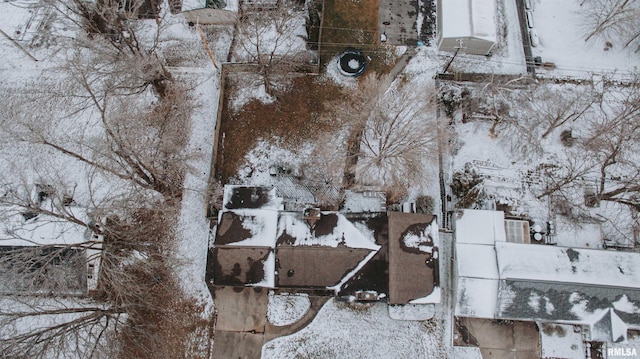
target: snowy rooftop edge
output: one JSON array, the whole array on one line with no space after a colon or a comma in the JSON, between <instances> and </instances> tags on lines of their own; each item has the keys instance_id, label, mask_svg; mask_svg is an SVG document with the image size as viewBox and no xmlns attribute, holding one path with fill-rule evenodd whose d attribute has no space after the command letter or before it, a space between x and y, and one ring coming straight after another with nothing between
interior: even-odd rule
<instances>
[{"instance_id":1,"label":"snowy rooftop edge","mask_svg":"<svg viewBox=\"0 0 640 359\"><path fill-rule=\"evenodd\" d=\"M529 280L534 281L576 283L606 287L623 287L640 289L640 254L636 253L620 252L592 249L577 249L543 245L496 242L496 249L498 268L501 279Z\"/></svg>"}]
</instances>

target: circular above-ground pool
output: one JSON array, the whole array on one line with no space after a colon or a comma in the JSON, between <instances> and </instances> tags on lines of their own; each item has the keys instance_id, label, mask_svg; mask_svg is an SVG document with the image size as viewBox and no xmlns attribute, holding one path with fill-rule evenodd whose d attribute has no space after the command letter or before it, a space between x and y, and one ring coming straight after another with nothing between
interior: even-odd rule
<instances>
[{"instance_id":1,"label":"circular above-ground pool","mask_svg":"<svg viewBox=\"0 0 640 359\"><path fill-rule=\"evenodd\" d=\"M366 58L361 52L357 50L352 48L348 48L339 56L338 61L338 67L340 71L343 75L356 77L362 74L366 68Z\"/></svg>"}]
</instances>

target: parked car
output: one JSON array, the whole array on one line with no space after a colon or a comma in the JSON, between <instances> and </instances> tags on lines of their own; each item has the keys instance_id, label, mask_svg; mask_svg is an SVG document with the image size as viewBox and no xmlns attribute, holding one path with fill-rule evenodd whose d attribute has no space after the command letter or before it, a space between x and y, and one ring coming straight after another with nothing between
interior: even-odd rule
<instances>
[{"instance_id":1,"label":"parked car","mask_svg":"<svg viewBox=\"0 0 640 359\"><path fill-rule=\"evenodd\" d=\"M533 16L531 11L526 11L526 18L527 24L529 28L533 28L534 27Z\"/></svg>"},{"instance_id":2,"label":"parked car","mask_svg":"<svg viewBox=\"0 0 640 359\"><path fill-rule=\"evenodd\" d=\"M535 28L531 28L529 31L530 43L532 47L537 47L539 44L539 38L537 32Z\"/></svg>"},{"instance_id":3,"label":"parked car","mask_svg":"<svg viewBox=\"0 0 640 359\"><path fill-rule=\"evenodd\" d=\"M524 5L526 10L530 10L531 8L531 0L524 0Z\"/></svg>"}]
</instances>

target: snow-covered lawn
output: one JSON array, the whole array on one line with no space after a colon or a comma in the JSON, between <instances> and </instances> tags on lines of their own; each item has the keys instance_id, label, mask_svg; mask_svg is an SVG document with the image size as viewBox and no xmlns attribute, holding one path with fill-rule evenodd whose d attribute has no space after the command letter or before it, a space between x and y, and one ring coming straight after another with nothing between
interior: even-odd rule
<instances>
[{"instance_id":1,"label":"snow-covered lawn","mask_svg":"<svg viewBox=\"0 0 640 359\"><path fill-rule=\"evenodd\" d=\"M207 256L209 233L209 222L206 217L207 201L207 191L213 151L212 142L216 119L218 101L205 100L195 113L192 119L192 127L189 148L197 152L198 156L191 160L190 166L194 170L185 176L181 210L177 230L176 255L180 265L176 267L179 280L186 293L194 297L207 306L206 315L211 309L212 299L204 281ZM208 70L203 70L184 76L191 79L200 78L199 83L195 90L194 98L202 99L215 99L219 93L219 75Z\"/></svg>"},{"instance_id":2,"label":"snow-covered lawn","mask_svg":"<svg viewBox=\"0 0 640 359\"><path fill-rule=\"evenodd\" d=\"M285 293L281 294L275 294L270 290L267 314L267 318L270 323L276 326L283 326L292 324L304 317L311 305L309 298L306 294L289 294Z\"/></svg>"},{"instance_id":3,"label":"snow-covered lawn","mask_svg":"<svg viewBox=\"0 0 640 359\"><path fill-rule=\"evenodd\" d=\"M446 351L441 345L443 332L442 324L437 321L424 322L410 321L396 321L389 317L386 304L378 303L367 305L362 304L352 307L345 303L337 302L332 299L321 309L312 323L301 331L289 336L278 338L266 343L263 347L262 358L282 359L304 357L333 358L388 358L391 353L394 358L447 358Z\"/></svg>"},{"instance_id":4,"label":"snow-covered lawn","mask_svg":"<svg viewBox=\"0 0 640 359\"><path fill-rule=\"evenodd\" d=\"M542 69L536 69L538 75L548 77L569 77L590 78L592 73L605 73L628 80L638 69L640 64L638 54L634 52L632 47L623 48L621 44L614 44L613 48L605 49L605 42L595 37L585 42L586 37L593 27L585 26L584 9L580 7L581 0L532 0L532 11L535 28L539 37L539 46L532 48L534 57L540 56L543 62L551 62L555 64L555 69L546 71ZM583 7L591 6L588 1ZM610 40L615 43L614 39Z\"/></svg>"},{"instance_id":5,"label":"snow-covered lawn","mask_svg":"<svg viewBox=\"0 0 640 359\"><path fill-rule=\"evenodd\" d=\"M622 244L631 243L637 222L633 217L633 210L619 197L606 197L607 193L614 193L635 175L638 158L636 147L634 119L624 114L635 111L629 104L635 102L621 99L637 96L636 92L624 86L606 88L599 92L590 85L557 84L541 81L528 87L517 88L493 84L498 95L491 95L488 90L473 91L493 85L465 85L482 104L467 113L471 120L462 121L458 118L454 125L456 135L451 143L453 173L475 173L482 178L481 191L484 198L478 205L486 209L503 209L509 215L531 219L545 229L549 220L555 221L558 245L601 248L604 238ZM483 106L492 102L506 105L503 110L493 108L488 111ZM588 204L588 193L596 193L600 196L595 204ZM604 161L611 150L615 148L615 161L609 163ZM617 140L619 145L610 145ZM563 136L571 137L568 142Z\"/></svg>"}]
</instances>

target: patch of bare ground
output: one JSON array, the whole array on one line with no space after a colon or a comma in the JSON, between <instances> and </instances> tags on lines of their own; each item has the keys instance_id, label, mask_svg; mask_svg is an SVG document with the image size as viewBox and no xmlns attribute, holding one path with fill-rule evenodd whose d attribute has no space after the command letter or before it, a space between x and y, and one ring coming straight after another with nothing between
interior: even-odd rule
<instances>
[{"instance_id":1,"label":"patch of bare ground","mask_svg":"<svg viewBox=\"0 0 640 359\"><path fill-rule=\"evenodd\" d=\"M380 34L378 26L379 0L364 0L350 1L324 0L324 17L321 36L320 51L321 64L326 67L335 56L350 46L361 51L370 58L366 72L374 72L378 74L387 74L393 66L396 59L393 47L380 43Z\"/></svg>"},{"instance_id":2,"label":"patch of bare ground","mask_svg":"<svg viewBox=\"0 0 640 359\"><path fill-rule=\"evenodd\" d=\"M318 82L316 76L302 76L293 79L290 90L279 95L276 102L269 104L264 104L257 100L253 100L245 105L238 111L234 111L231 107L231 97L236 91L230 84L225 89L224 105L221 121L221 139L224 133L224 140L219 141L216 171L222 183L227 183L230 178L234 177L247 152L254 147L259 139L270 139L274 137L281 139L283 144L294 150L306 141L312 140L327 132L339 129L341 124L332 116L326 116L332 104L343 98L344 94L338 86L327 82Z\"/></svg>"}]
</instances>

